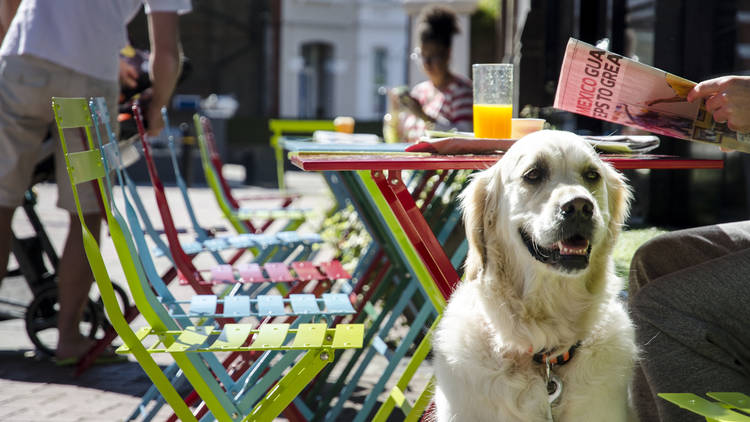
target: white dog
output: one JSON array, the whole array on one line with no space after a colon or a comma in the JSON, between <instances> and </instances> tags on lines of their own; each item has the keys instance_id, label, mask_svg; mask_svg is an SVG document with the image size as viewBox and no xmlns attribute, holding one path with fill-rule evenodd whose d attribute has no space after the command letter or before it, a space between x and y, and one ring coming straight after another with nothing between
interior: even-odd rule
<instances>
[{"instance_id":1,"label":"white dog","mask_svg":"<svg viewBox=\"0 0 750 422\"><path fill-rule=\"evenodd\" d=\"M435 394L437 422L557 421L625 421L634 417L628 399L628 386L637 352L632 324L617 297L622 282L613 274L612 249L628 211L630 192L621 175L603 162L583 138L569 132L541 131L526 136L511 147L495 166L477 174L461 196L469 249L464 280L453 293L435 335L434 344L437 385Z\"/></svg>"}]
</instances>

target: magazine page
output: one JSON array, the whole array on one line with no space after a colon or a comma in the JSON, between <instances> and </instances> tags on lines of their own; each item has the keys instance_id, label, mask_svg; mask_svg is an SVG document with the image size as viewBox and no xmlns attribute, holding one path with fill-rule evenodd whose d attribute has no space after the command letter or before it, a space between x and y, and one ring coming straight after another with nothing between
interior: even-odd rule
<instances>
[{"instance_id":1,"label":"magazine page","mask_svg":"<svg viewBox=\"0 0 750 422\"><path fill-rule=\"evenodd\" d=\"M716 123L704 107L704 102L688 103L685 97L696 83L686 79L571 38L568 43L560 73L554 106L559 109L676 138L705 142L750 153L750 143L738 141L736 133L725 124Z\"/></svg>"}]
</instances>

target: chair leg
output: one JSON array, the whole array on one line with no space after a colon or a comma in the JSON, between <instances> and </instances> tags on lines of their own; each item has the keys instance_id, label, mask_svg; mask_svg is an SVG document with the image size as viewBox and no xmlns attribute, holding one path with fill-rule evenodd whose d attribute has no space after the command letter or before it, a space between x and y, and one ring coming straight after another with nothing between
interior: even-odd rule
<instances>
[{"instance_id":1,"label":"chair leg","mask_svg":"<svg viewBox=\"0 0 750 422\"><path fill-rule=\"evenodd\" d=\"M270 393L266 398L256 405L252 412L243 420L247 421L270 422L286 408L325 366L333 360L334 352L332 349L324 348L316 351L308 351L272 389Z\"/></svg>"},{"instance_id":2,"label":"chair leg","mask_svg":"<svg viewBox=\"0 0 750 422\"><path fill-rule=\"evenodd\" d=\"M276 164L277 168L277 177L279 190L283 192L285 191L284 169L284 165L283 148L278 143L278 137L276 134L274 137L275 142L271 141L275 151Z\"/></svg>"}]
</instances>

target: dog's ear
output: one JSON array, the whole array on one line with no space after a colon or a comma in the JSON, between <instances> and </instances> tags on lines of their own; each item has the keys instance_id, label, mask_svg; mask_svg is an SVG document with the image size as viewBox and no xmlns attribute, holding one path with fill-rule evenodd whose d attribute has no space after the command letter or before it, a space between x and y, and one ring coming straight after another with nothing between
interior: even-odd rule
<instances>
[{"instance_id":1,"label":"dog's ear","mask_svg":"<svg viewBox=\"0 0 750 422\"><path fill-rule=\"evenodd\" d=\"M486 245L487 234L495 225L495 206L493 199L495 190L492 186L491 180L499 178L494 174L499 168L493 168L474 174L470 183L460 196L464 223L468 245L468 251L465 266L465 279L470 280L476 278L481 270L485 266L487 254Z\"/></svg>"},{"instance_id":2,"label":"dog's ear","mask_svg":"<svg viewBox=\"0 0 750 422\"><path fill-rule=\"evenodd\" d=\"M607 187L610 218L610 224L609 229L612 234L617 234L629 215L630 205L632 198L632 193L624 175L621 174L610 165L605 162L605 179Z\"/></svg>"}]
</instances>

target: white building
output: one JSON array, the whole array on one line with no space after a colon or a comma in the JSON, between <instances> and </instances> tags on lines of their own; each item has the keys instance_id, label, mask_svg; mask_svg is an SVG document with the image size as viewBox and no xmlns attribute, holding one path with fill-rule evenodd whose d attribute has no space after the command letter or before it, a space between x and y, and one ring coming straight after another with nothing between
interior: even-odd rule
<instances>
[{"instance_id":1,"label":"white building","mask_svg":"<svg viewBox=\"0 0 750 422\"><path fill-rule=\"evenodd\" d=\"M381 119L386 109L385 89L401 85L412 85L426 78L419 64L409 59L413 48L417 44L414 22L421 9L432 2L411 0L283 0L281 15L280 66L279 70L280 116L286 118L328 118L338 115L349 115L361 120ZM456 73L469 76L470 15L475 9L477 0L443 1L458 13L461 33L454 37L452 52L452 67Z\"/></svg>"}]
</instances>

